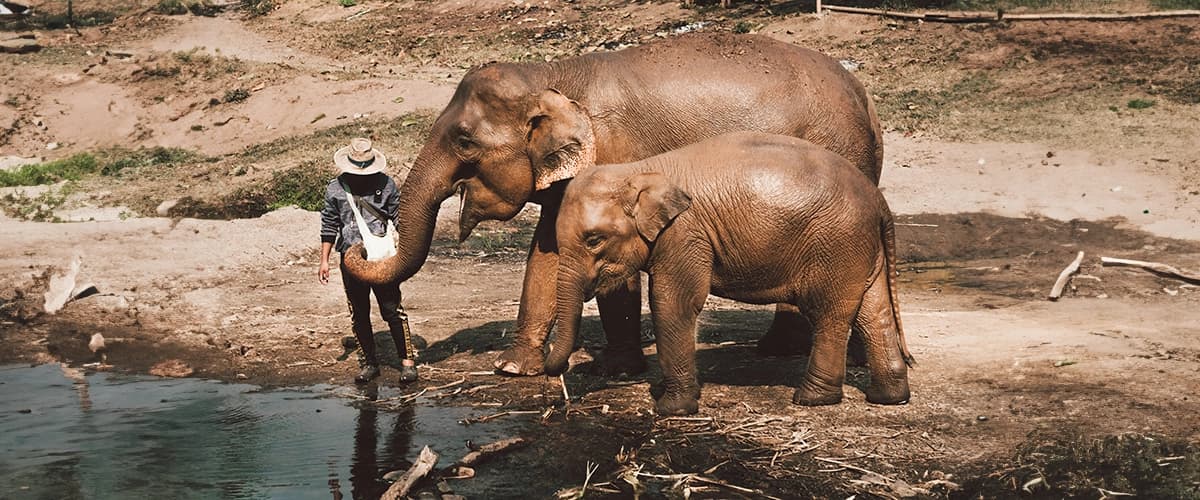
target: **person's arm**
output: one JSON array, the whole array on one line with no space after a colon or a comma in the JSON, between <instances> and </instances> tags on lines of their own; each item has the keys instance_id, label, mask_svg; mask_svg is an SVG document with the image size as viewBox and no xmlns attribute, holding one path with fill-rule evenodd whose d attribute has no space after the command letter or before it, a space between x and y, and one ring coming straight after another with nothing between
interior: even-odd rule
<instances>
[{"instance_id":1,"label":"person's arm","mask_svg":"<svg viewBox=\"0 0 1200 500\"><path fill-rule=\"evenodd\" d=\"M326 242L322 241L320 264L318 274L319 281L323 284L328 283L330 271L329 259L333 246L333 242Z\"/></svg>"},{"instance_id":2,"label":"person's arm","mask_svg":"<svg viewBox=\"0 0 1200 500\"><path fill-rule=\"evenodd\" d=\"M321 244L320 266L318 272L318 279L323 284L327 283L330 271L329 258L342 226L339 210L336 200L337 194L334 189L334 182L327 187L325 198L325 204L321 212L321 228L320 232Z\"/></svg>"}]
</instances>

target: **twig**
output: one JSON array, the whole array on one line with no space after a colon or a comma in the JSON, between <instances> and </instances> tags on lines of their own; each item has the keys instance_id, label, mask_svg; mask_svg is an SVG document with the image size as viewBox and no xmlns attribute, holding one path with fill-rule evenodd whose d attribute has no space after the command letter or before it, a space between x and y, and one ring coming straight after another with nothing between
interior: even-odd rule
<instances>
[{"instance_id":1,"label":"twig","mask_svg":"<svg viewBox=\"0 0 1200 500\"><path fill-rule=\"evenodd\" d=\"M911 223L894 223L895 226L923 227L939 227L939 224Z\"/></svg>"},{"instance_id":2,"label":"twig","mask_svg":"<svg viewBox=\"0 0 1200 500\"><path fill-rule=\"evenodd\" d=\"M464 419L459 421L460 424L469 425L476 423L480 423L511 415L518 415L539 414L543 412L534 410L528 411L519 411L514 410L510 411L505 411L481 417Z\"/></svg>"},{"instance_id":3,"label":"twig","mask_svg":"<svg viewBox=\"0 0 1200 500\"><path fill-rule=\"evenodd\" d=\"M1122 266L1139 267L1158 275L1178 279L1185 282L1193 284L1200 285L1200 275L1183 271L1167 264L1145 261L1127 259L1104 257L1102 255L1101 260L1103 266Z\"/></svg>"},{"instance_id":4,"label":"twig","mask_svg":"<svg viewBox=\"0 0 1200 500\"><path fill-rule=\"evenodd\" d=\"M429 446L425 446L421 451L417 459L411 467L394 483L388 488L382 496L380 500L397 500L406 497L408 492L416 482L429 473L438 460L438 455L431 450Z\"/></svg>"},{"instance_id":5,"label":"twig","mask_svg":"<svg viewBox=\"0 0 1200 500\"><path fill-rule=\"evenodd\" d=\"M667 480L675 480L680 483L693 480L730 489L732 490L755 495L759 497L775 500L782 500L782 499L768 495L761 490L747 488L735 485L716 479L708 478L698 474L680 474L662 475L639 472L635 472L635 475L649 478Z\"/></svg>"},{"instance_id":6,"label":"twig","mask_svg":"<svg viewBox=\"0 0 1200 500\"><path fill-rule=\"evenodd\" d=\"M886 476L864 468L848 464L840 460L820 457L812 457L816 460L832 464L842 468L852 470L866 474L872 474L886 478Z\"/></svg>"},{"instance_id":7,"label":"twig","mask_svg":"<svg viewBox=\"0 0 1200 500\"><path fill-rule=\"evenodd\" d=\"M372 8L367 8L360 11L345 18L346 21L352 20L362 16L372 11Z\"/></svg>"},{"instance_id":8,"label":"twig","mask_svg":"<svg viewBox=\"0 0 1200 500\"><path fill-rule=\"evenodd\" d=\"M1118 492L1104 489L1097 487L1097 490L1102 494L1101 499L1104 499L1110 497L1126 496L1130 497L1137 496L1131 493Z\"/></svg>"},{"instance_id":9,"label":"twig","mask_svg":"<svg viewBox=\"0 0 1200 500\"><path fill-rule=\"evenodd\" d=\"M431 391L436 391L445 389L459 385L466 381L466 377L462 377L460 380L443 385L432 387L426 388L426 390Z\"/></svg>"},{"instance_id":10,"label":"twig","mask_svg":"<svg viewBox=\"0 0 1200 500\"><path fill-rule=\"evenodd\" d=\"M1060 273L1048 297L1052 301L1056 301L1061 295L1065 286L1069 282L1071 275L1077 273L1079 269L1085 254L1083 251L1079 251L1076 258Z\"/></svg>"},{"instance_id":11,"label":"twig","mask_svg":"<svg viewBox=\"0 0 1200 500\"><path fill-rule=\"evenodd\" d=\"M565 380L564 374L560 374L558 378L559 378L560 384L562 391L565 403L570 404L570 398Z\"/></svg>"}]
</instances>

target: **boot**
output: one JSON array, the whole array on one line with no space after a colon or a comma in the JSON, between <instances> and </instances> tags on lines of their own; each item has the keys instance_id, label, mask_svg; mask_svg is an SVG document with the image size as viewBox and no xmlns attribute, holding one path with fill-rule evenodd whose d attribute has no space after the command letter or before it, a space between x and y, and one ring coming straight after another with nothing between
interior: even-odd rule
<instances>
[{"instance_id":1,"label":"boot","mask_svg":"<svg viewBox=\"0 0 1200 500\"><path fill-rule=\"evenodd\" d=\"M357 384L364 384L368 383L379 376L381 372L377 363L369 363L364 364L358 375L355 376L354 381Z\"/></svg>"},{"instance_id":2,"label":"boot","mask_svg":"<svg viewBox=\"0 0 1200 500\"><path fill-rule=\"evenodd\" d=\"M366 384L379 376L381 372L377 355L373 332L368 328L355 328L355 335L362 353L360 360L361 370L354 378L355 384Z\"/></svg>"},{"instance_id":3,"label":"boot","mask_svg":"<svg viewBox=\"0 0 1200 500\"><path fill-rule=\"evenodd\" d=\"M414 382L418 380L418 372L415 364L403 364L409 361L408 359L403 360L399 372L400 370L399 383L404 384Z\"/></svg>"}]
</instances>

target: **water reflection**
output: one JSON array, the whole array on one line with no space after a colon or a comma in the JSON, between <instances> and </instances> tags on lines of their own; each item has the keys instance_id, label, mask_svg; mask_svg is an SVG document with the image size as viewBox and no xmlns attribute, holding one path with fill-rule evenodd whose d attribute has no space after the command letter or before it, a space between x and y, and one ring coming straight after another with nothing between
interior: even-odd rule
<instances>
[{"instance_id":1,"label":"water reflection","mask_svg":"<svg viewBox=\"0 0 1200 500\"><path fill-rule=\"evenodd\" d=\"M382 480L383 475L391 471L406 468L411 464L405 459L410 448L415 424L415 408L410 402L386 416L391 421L390 432L384 435L383 453L379 452L379 434L378 430L379 410L375 404L364 403L358 405L359 411L355 427L353 457L350 473L350 478L352 485L351 491L353 499L377 499L384 493L389 485ZM363 390L364 396L370 401L376 401L379 395L377 385L371 384Z\"/></svg>"},{"instance_id":2,"label":"water reflection","mask_svg":"<svg viewBox=\"0 0 1200 500\"><path fill-rule=\"evenodd\" d=\"M352 389L327 386L267 391L254 386L192 379L164 379L104 373L83 374L53 364L34 367L0 367L0 498L64 499L85 498L249 498L328 499L348 494L352 498L377 498L388 486L380 478L388 471L405 468L422 446L429 445L453 456L466 440L486 442L512 433L500 425L459 426L457 420L478 415L470 409L411 405L393 411L362 401L331 396L330 391ZM398 395L393 388L381 395L374 389L366 395L373 399Z\"/></svg>"}]
</instances>

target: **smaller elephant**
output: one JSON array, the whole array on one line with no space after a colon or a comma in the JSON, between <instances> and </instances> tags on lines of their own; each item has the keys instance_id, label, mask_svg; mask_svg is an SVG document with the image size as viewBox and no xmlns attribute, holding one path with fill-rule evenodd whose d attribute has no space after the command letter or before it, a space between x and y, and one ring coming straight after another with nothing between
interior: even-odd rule
<instances>
[{"instance_id":1,"label":"smaller elephant","mask_svg":"<svg viewBox=\"0 0 1200 500\"><path fill-rule=\"evenodd\" d=\"M740 132L719 136L637 162L588 168L566 188L556 228L560 255L557 279L557 331L544 364L546 374L562 374L574 349L584 300L646 272L650 275L650 299L665 390L655 405L660 416L697 413L700 393L695 360L696 320L709 294L755 304L787 303L799 307L815 327L813 348L803 380L793 396L793 403L808 406L835 404L842 400L848 338L852 327L863 333L871 382L865 392L869 403L904 404L910 396L906 369L913 363L901 329L895 286L895 250L893 217L879 189L847 160L800 138L752 132Z\"/></svg>"}]
</instances>

